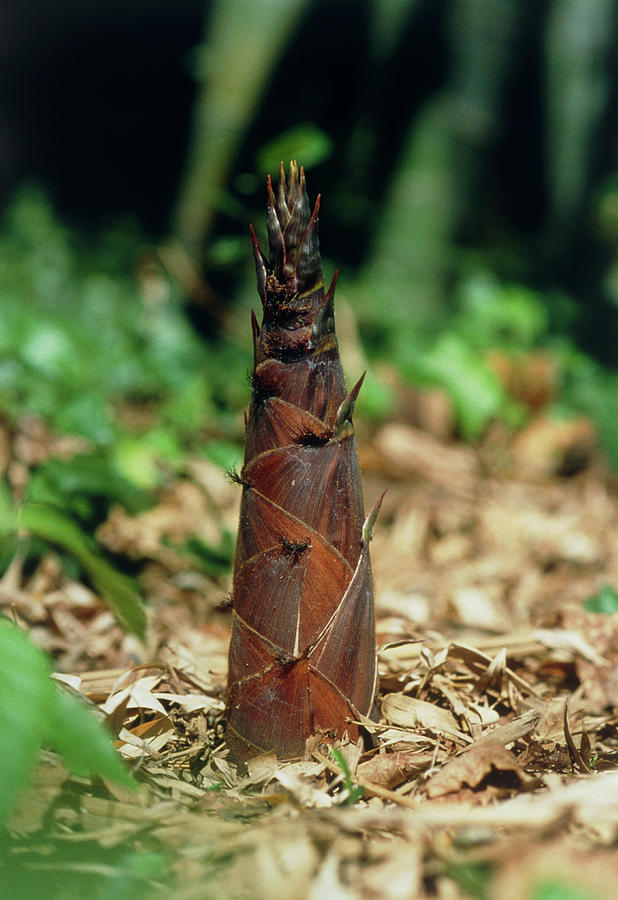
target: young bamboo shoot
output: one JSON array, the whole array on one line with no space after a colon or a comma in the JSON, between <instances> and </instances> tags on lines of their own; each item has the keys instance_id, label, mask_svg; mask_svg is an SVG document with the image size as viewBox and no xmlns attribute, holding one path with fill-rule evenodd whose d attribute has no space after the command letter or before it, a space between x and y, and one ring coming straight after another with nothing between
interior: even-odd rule
<instances>
[{"instance_id":1,"label":"young bamboo shoot","mask_svg":"<svg viewBox=\"0 0 618 900\"><path fill-rule=\"evenodd\" d=\"M276 195L269 177L267 217L270 261L265 257L252 230L259 293L264 311L261 326L253 314L254 360L251 403L246 420L245 460L240 478L243 487L233 583L233 628L230 648L227 705L227 742L239 763L274 748L279 759L302 758L310 737L359 739L359 714L370 716L376 688L376 664L372 580L368 546L377 506L364 522L359 466L352 421L353 409L363 378L347 394L335 335L334 312L335 277L325 293L317 235L320 197L311 212L303 172L292 162L287 182L282 164Z\"/></svg>"}]
</instances>

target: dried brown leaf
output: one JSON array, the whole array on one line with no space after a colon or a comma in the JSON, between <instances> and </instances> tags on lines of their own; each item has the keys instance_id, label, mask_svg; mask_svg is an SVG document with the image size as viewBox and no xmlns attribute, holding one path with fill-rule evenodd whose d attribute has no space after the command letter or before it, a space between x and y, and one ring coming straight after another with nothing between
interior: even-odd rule
<instances>
[{"instance_id":1,"label":"dried brown leaf","mask_svg":"<svg viewBox=\"0 0 618 900\"><path fill-rule=\"evenodd\" d=\"M382 701L382 710L385 717L391 724L406 728L424 728L435 734L443 734L449 738L464 743L469 743L471 739L460 731L455 717L447 710L425 701L419 700L401 692L386 695Z\"/></svg>"},{"instance_id":2,"label":"dried brown leaf","mask_svg":"<svg viewBox=\"0 0 618 900\"><path fill-rule=\"evenodd\" d=\"M456 792L465 787L478 788L483 781L496 777L496 773L506 773L512 777L508 781L511 788L529 789L538 784L538 780L529 777L518 763L514 755L500 743L488 741L473 747L446 763L440 771L431 777L426 786L427 794L431 799ZM500 783L504 785L504 778L499 776Z\"/></svg>"},{"instance_id":3,"label":"dried brown leaf","mask_svg":"<svg viewBox=\"0 0 618 900\"><path fill-rule=\"evenodd\" d=\"M357 778L367 787L371 785L377 785L392 789L428 769L436 759L435 751L420 750L422 751L402 751L390 753L379 753L357 767Z\"/></svg>"}]
</instances>

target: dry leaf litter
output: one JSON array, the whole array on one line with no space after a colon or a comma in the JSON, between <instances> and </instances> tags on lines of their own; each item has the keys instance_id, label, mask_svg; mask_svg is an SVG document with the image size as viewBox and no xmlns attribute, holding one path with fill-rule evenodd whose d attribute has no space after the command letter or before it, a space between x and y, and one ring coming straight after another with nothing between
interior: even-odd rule
<instances>
[{"instance_id":1,"label":"dry leaf litter","mask_svg":"<svg viewBox=\"0 0 618 900\"><path fill-rule=\"evenodd\" d=\"M54 657L58 680L85 697L113 733L117 748L142 785L137 795L106 782L71 777L52 753L43 753L32 788L24 796L10 826L14 845L41 832L41 867L59 843L97 842L102 847L156 848L169 854L173 888L152 882L152 891L178 900L208 896L283 900L452 898L472 896L455 874L463 866L492 866L487 898L530 898L533 884L558 878L600 900L618 897L618 616L588 612L582 603L606 584L618 585L618 490L599 458L589 424L557 425L538 417L514 440L496 425L476 450L450 440L441 397L425 400L425 410L435 409L434 428L408 421L387 425L360 443L367 506L389 485L372 547L378 617L381 718L364 723L374 745L368 752L345 742L334 756L316 739L304 761L280 766L271 754L256 758L242 774L228 758L222 718L230 618L226 603L230 583L191 570L175 548L194 533L215 542L223 527L235 532L239 492L218 468L200 459L189 462L184 478L170 481L156 506L134 519L118 506L100 528L97 537L111 551L138 561L151 620L147 647L123 633L93 590L66 574L57 555L50 553L28 574L18 554L0 582L0 605ZM3 464L18 498L37 459L81 450L29 422L13 440L3 434Z\"/></svg>"}]
</instances>

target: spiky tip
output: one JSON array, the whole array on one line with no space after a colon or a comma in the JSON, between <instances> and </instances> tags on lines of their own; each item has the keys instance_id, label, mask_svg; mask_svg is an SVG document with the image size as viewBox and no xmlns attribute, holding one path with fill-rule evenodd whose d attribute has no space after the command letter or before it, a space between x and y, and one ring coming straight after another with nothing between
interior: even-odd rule
<instances>
[{"instance_id":1,"label":"spiky tip","mask_svg":"<svg viewBox=\"0 0 618 900\"><path fill-rule=\"evenodd\" d=\"M363 525L362 534L363 546L367 547L371 539L374 526L378 516L384 497L387 492L385 488L367 516Z\"/></svg>"},{"instance_id":2,"label":"spiky tip","mask_svg":"<svg viewBox=\"0 0 618 900\"><path fill-rule=\"evenodd\" d=\"M291 161L287 181L283 161L280 167L279 179L276 195L269 175L267 181L267 222L271 265L279 282L292 282L296 291L302 291L321 280L321 268L318 238L318 216L320 201L319 195L312 213L308 198L304 168L297 165L296 161Z\"/></svg>"},{"instance_id":3,"label":"spiky tip","mask_svg":"<svg viewBox=\"0 0 618 900\"><path fill-rule=\"evenodd\" d=\"M265 291L266 279L270 271L270 264L262 252L256 235L252 225L250 225L250 230L253 246L255 264L259 295L263 299Z\"/></svg>"}]
</instances>

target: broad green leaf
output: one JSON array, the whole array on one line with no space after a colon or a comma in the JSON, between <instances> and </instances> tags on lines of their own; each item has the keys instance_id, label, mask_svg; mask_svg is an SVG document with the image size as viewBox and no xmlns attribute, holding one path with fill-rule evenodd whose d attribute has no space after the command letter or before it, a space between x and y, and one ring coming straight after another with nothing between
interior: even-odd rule
<instances>
[{"instance_id":1,"label":"broad green leaf","mask_svg":"<svg viewBox=\"0 0 618 900\"><path fill-rule=\"evenodd\" d=\"M4 617L0 617L0 732L2 736L0 775L0 826L5 823L21 790L26 786L42 740L45 722L54 699L53 687L49 677L49 666L45 657L16 626Z\"/></svg>"},{"instance_id":2,"label":"broad green leaf","mask_svg":"<svg viewBox=\"0 0 618 900\"><path fill-rule=\"evenodd\" d=\"M2 764L0 768L0 827L5 824L21 792L27 785L40 748L44 743L52 746L63 758L72 771L80 775L98 775L132 788L135 783L122 764L103 726L80 700L54 684L50 678L51 666L45 654L35 646L25 634L5 617L0 616L0 733L2 737Z\"/></svg>"},{"instance_id":3,"label":"broad green leaf","mask_svg":"<svg viewBox=\"0 0 618 900\"><path fill-rule=\"evenodd\" d=\"M331 155L333 148L333 141L326 133L310 122L290 129L278 135L261 148L257 156L256 165L260 173L270 173L274 176L278 172L280 163L283 160L286 166L291 159L296 159L306 168L315 166L327 159Z\"/></svg>"},{"instance_id":4,"label":"broad green leaf","mask_svg":"<svg viewBox=\"0 0 618 900\"><path fill-rule=\"evenodd\" d=\"M75 558L87 572L97 589L126 629L143 639L145 632L146 618L139 594L132 580L114 569L105 559L92 549L83 533L75 523L55 508L36 502L26 502L20 510L20 525L27 531L61 547Z\"/></svg>"},{"instance_id":5,"label":"broad green leaf","mask_svg":"<svg viewBox=\"0 0 618 900\"><path fill-rule=\"evenodd\" d=\"M112 746L110 737L103 725L79 698L58 687L53 694L53 700L45 717L46 732L44 737L62 757L73 773L84 776L103 776L119 784L129 787L137 787L135 782L124 767L117 753Z\"/></svg>"}]
</instances>

